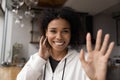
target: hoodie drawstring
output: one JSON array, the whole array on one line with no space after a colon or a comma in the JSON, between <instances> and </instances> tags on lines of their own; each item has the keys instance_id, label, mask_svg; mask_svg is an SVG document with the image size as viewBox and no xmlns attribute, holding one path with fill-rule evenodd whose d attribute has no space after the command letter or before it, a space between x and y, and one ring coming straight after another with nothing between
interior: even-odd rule
<instances>
[{"instance_id":1,"label":"hoodie drawstring","mask_svg":"<svg viewBox=\"0 0 120 80\"><path fill-rule=\"evenodd\" d=\"M65 68L66 66L67 59L66 57L63 69L62 78L62 80L64 79ZM46 72L46 65L45 63L44 71L43 80L45 80Z\"/></svg>"}]
</instances>

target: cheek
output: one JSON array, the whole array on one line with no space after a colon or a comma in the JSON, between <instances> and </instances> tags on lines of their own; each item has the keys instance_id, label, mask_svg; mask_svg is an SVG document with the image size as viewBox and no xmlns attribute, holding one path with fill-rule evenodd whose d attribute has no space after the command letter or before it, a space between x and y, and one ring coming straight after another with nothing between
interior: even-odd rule
<instances>
[{"instance_id":1,"label":"cheek","mask_svg":"<svg viewBox=\"0 0 120 80\"><path fill-rule=\"evenodd\" d=\"M65 37L64 35L65 40L69 43L71 39L71 36L70 35L66 35Z\"/></svg>"},{"instance_id":2,"label":"cheek","mask_svg":"<svg viewBox=\"0 0 120 80\"><path fill-rule=\"evenodd\" d=\"M49 35L47 37L49 43L54 37L55 36Z\"/></svg>"}]
</instances>

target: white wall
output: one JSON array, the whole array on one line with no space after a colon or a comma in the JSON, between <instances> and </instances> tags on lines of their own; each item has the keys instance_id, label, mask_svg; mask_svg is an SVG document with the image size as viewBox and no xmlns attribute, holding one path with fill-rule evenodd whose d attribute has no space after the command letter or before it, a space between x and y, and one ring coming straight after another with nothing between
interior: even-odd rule
<instances>
[{"instance_id":1,"label":"white wall","mask_svg":"<svg viewBox=\"0 0 120 80\"><path fill-rule=\"evenodd\" d=\"M31 18L27 17L24 17L22 21L22 22L24 25L24 27L20 27L20 24L16 24L15 21L15 19L18 17L14 15L13 22L12 33L11 48L13 44L14 46L14 43L17 43L15 42L23 44L23 47L20 54L19 53L19 57L23 57L27 59L31 56L29 55L35 54L33 53L37 52L37 48L35 47L38 46L30 43L31 37L31 33L30 32L32 29Z\"/></svg>"},{"instance_id":2,"label":"white wall","mask_svg":"<svg viewBox=\"0 0 120 80\"><path fill-rule=\"evenodd\" d=\"M111 38L110 37L110 41L115 41L115 45L116 44L117 44L116 41L117 37L116 36L116 23L114 19L113 19L111 15L103 14L99 14L95 16L94 17L94 38L96 35L96 33L98 29L103 29L103 35L106 35L104 34L109 33ZM115 48L114 48L112 53L111 56L111 57L119 55L120 57L120 47L116 45L115 46Z\"/></svg>"},{"instance_id":3,"label":"white wall","mask_svg":"<svg viewBox=\"0 0 120 80\"><path fill-rule=\"evenodd\" d=\"M16 42L19 43L23 44L23 47L20 54L21 57L25 57L28 56L28 51L29 53L28 49L29 51L28 47L29 49L29 44L31 37L30 33L31 27L30 19L23 18L23 21L24 27L21 27L20 24L16 24L15 21L16 17L15 14L13 20L14 18L13 23L12 31L13 29L12 33L12 37L11 48L13 44L14 45Z\"/></svg>"},{"instance_id":4,"label":"white wall","mask_svg":"<svg viewBox=\"0 0 120 80\"><path fill-rule=\"evenodd\" d=\"M20 24L15 24L15 20L17 16L10 11L7 11L8 15L7 13L7 18L5 19L7 19L5 27L6 26L7 26L7 30L5 31L6 33L6 39L4 45L5 46L4 51L5 49L4 53L2 52L3 57L4 55L4 61L8 61L11 62L12 58L12 48L13 46L16 42L19 43L23 44L23 49L22 49L20 54L19 55L20 58L23 57L27 59L31 56L29 55L31 55L38 51L37 46L37 45L30 44L31 37L31 33L30 32L32 28L31 22L31 18L25 17L24 16L22 21L24 25L24 27L20 27ZM2 45L3 41L2 43L3 33L3 20L1 16L0 19L0 53L1 53ZM0 60L1 58L1 54L0 55ZM1 59L0 61L1 63Z\"/></svg>"}]
</instances>

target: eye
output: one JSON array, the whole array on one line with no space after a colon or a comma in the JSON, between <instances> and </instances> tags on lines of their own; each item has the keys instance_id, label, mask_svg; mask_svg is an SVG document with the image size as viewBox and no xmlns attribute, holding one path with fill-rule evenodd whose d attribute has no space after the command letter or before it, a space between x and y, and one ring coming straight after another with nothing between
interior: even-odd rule
<instances>
[{"instance_id":1,"label":"eye","mask_svg":"<svg viewBox=\"0 0 120 80\"><path fill-rule=\"evenodd\" d=\"M67 33L71 32L68 30L63 30L62 32Z\"/></svg>"},{"instance_id":2,"label":"eye","mask_svg":"<svg viewBox=\"0 0 120 80\"><path fill-rule=\"evenodd\" d=\"M50 30L51 33L56 33L56 30Z\"/></svg>"}]
</instances>

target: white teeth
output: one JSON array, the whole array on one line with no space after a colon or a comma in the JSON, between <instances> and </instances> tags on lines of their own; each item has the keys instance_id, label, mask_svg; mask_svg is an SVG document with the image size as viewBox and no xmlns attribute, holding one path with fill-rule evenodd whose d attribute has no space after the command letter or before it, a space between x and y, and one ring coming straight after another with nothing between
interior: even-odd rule
<instances>
[{"instance_id":1,"label":"white teeth","mask_svg":"<svg viewBox=\"0 0 120 80\"><path fill-rule=\"evenodd\" d=\"M56 42L54 43L59 46L63 45L63 41L62 43Z\"/></svg>"}]
</instances>

